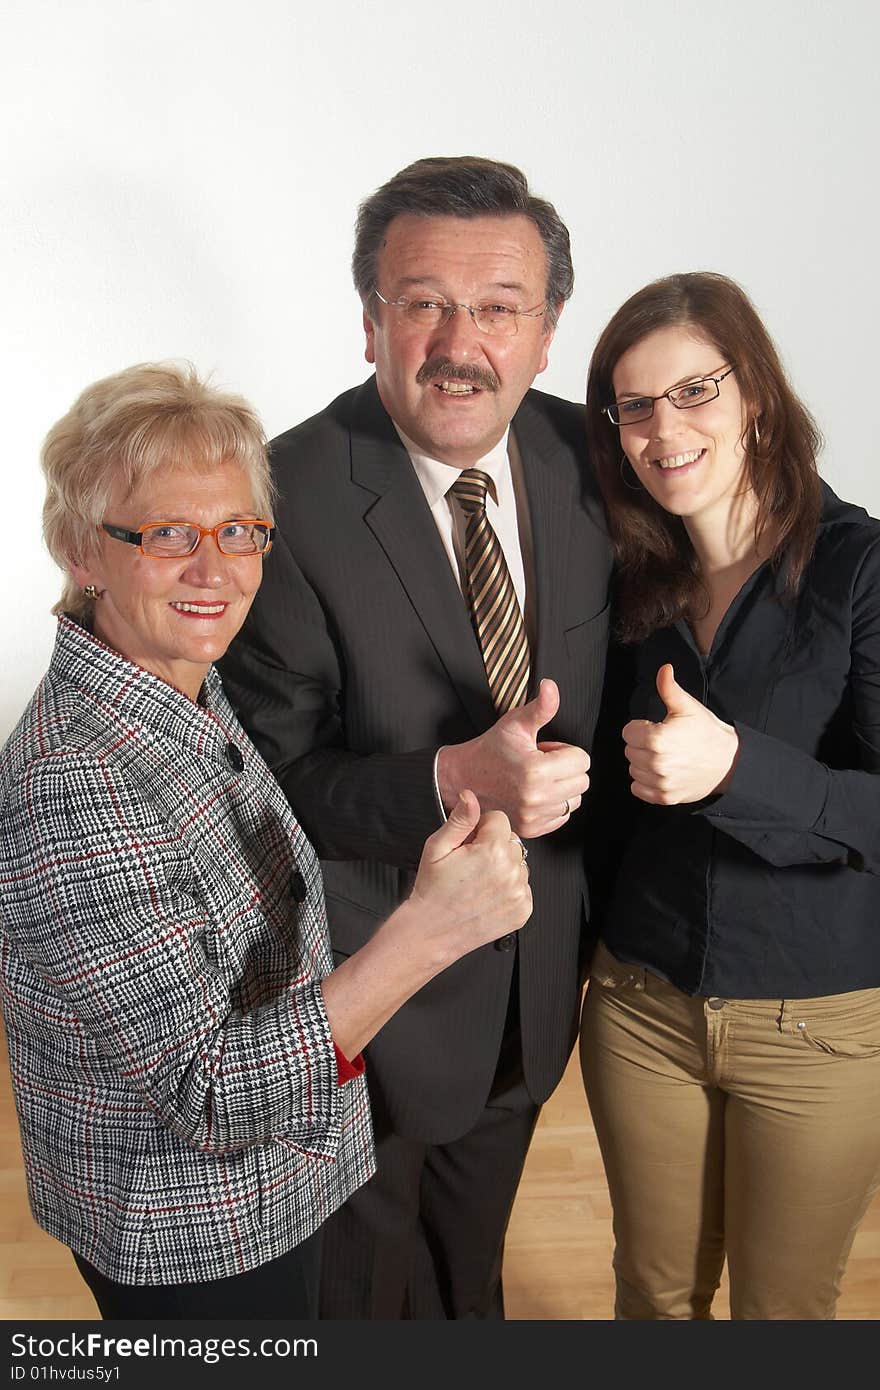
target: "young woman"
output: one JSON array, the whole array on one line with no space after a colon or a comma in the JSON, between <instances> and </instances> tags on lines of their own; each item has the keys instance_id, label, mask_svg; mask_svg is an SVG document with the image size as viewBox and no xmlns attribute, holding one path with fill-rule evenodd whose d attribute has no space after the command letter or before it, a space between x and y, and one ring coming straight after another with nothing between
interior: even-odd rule
<instances>
[{"instance_id":1,"label":"young woman","mask_svg":"<svg viewBox=\"0 0 880 1390\"><path fill-rule=\"evenodd\" d=\"M607 896L582 1026L583 1074L612 1193L616 1242L617 1315L623 1319L708 1318L726 1253L735 1319L831 1319L853 1237L880 1175L880 523L835 496L816 474L817 429L789 386L772 342L743 290L722 275L675 275L646 286L623 305L602 334L591 361L587 401L589 440L610 516L618 562L616 613L621 655L607 701L621 767L594 770L597 798L619 789L612 829L617 842L617 874Z\"/></svg>"}]
</instances>

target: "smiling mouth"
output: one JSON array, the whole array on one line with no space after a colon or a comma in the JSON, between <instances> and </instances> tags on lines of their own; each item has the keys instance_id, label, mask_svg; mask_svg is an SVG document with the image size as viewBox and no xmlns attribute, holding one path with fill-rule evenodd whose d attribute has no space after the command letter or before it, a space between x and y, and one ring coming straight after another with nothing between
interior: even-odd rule
<instances>
[{"instance_id":1,"label":"smiling mouth","mask_svg":"<svg viewBox=\"0 0 880 1390\"><path fill-rule=\"evenodd\" d=\"M664 471L675 471L700 460L705 454L705 449L698 449L651 460L652 464Z\"/></svg>"},{"instance_id":2,"label":"smiling mouth","mask_svg":"<svg viewBox=\"0 0 880 1390\"><path fill-rule=\"evenodd\" d=\"M456 363L446 356L438 356L425 361L416 374L416 384L422 386L430 385L447 397L464 398L472 397L487 392L498 392L501 384L496 374L488 365L482 366L475 363Z\"/></svg>"},{"instance_id":3,"label":"smiling mouth","mask_svg":"<svg viewBox=\"0 0 880 1390\"><path fill-rule=\"evenodd\" d=\"M178 601L173 601L169 604L175 611L185 614L202 617L213 617L221 615L228 608L228 603L197 603Z\"/></svg>"},{"instance_id":4,"label":"smiling mouth","mask_svg":"<svg viewBox=\"0 0 880 1390\"><path fill-rule=\"evenodd\" d=\"M479 393L479 388L459 381L442 381L435 383L437 389L446 395L459 397L464 396L471 396Z\"/></svg>"}]
</instances>

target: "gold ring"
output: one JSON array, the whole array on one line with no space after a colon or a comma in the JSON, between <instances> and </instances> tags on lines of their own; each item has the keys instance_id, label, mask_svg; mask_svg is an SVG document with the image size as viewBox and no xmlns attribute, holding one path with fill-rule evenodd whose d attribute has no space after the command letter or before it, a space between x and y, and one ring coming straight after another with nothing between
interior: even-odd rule
<instances>
[{"instance_id":1,"label":"gold ring","mask_svg":"<svg viewBox=\"0 0 880 1390\"><path fill-rule=\"evenodd\" d=\"M564 815L568 817L571 813L570 801L566 798L564 802Z\"/></svg>"}]
</instances>

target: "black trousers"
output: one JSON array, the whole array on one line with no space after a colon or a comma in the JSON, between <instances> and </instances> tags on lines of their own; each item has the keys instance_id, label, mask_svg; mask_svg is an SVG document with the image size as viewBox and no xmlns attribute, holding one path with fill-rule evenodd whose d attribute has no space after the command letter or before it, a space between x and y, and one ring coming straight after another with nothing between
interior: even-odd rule
<instances>
[{"instance_id":1,"label":"black trousers","mask_svg":"<svg viewBox=\"0 0 880 1390\"><path fill-rule=\"evenodd\" d=\"M378 1161L376 1175L325 1222L319 1317L334 1320L418 1319L423 1320L504 1318L501 1272L505 1232L539 1111L523 1084L517 991L514 984L499 1064L488 1102L472 1131L449 1144L431 1145L401 1137L392 1131L377 1087L370 1089Z\"/></svg>"},{"instance_id":2,"label":"black trousers","mask_svg":"<svg viewBox=\"0 0 880 1390\"><path fill-rule=\"evenodd\" d=\"M318 1293L323 1227L286 1254L245 1273L202 1283L167 1285L124 1285L111 1280L73 1251L74 1259L93 1295L103 1320L150 1319L154 1320L185 1319L313 1319L317 1316Z\"/></svg>"}]
</instances>

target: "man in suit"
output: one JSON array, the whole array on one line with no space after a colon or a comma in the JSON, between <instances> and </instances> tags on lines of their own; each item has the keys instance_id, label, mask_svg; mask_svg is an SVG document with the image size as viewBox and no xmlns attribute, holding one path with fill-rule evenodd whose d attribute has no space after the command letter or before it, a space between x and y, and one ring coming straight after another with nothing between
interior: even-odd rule
<instances>
[{"instance_id":1,"label":"man in suit","mask_svg":"<svg viewBox=\"0 0 880 1390\"><path fill-rule=\"evenodd\" d=\"M522 931L470 954L423 989L383 1028L366 1052L378 1154L377 1176L326 1224L321 1316L333 1318L502 1318L501 1262L507 1222L540 1105L557 1085L573 1044L589 942L580 816L604 666L610 555L600 503L584 457L582 408L529 389L546 364L556 322L573 285L568 233L552 205L532 195L520 170L482 158L422 159L393 177L360 206L353 267L373 377L272 443L278 494L276 551L246 626L221 667L228 691L322 857L332 943L338 958L355 951L411 889L420 847L467 786L485 809L502 808L528 848L535 911Z\"/></svg>"}]
</instances>

